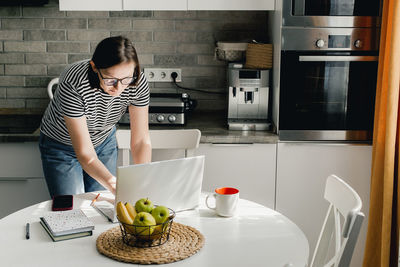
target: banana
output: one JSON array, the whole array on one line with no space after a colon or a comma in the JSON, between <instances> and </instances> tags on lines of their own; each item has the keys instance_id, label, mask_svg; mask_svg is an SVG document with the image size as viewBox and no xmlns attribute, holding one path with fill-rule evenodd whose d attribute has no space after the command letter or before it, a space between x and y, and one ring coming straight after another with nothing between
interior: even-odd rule
<instances>
[{"instance_id":1,"label":"banana","mask_svg":"<svg viewBox=\"0 0 400 267\"><path fill-rule=\"evenodd\" d=\"M133 225L133 220L129 214L127 209L124 204L121 201L117 203L117 205L116 209L118 218L122 223L130 225ZM124 225L125 230L129 233L133 233L133 228L135 227L131 226Z\"/></svg>"},{"instance_id":2,"label":"banana","mask_svg":"<svg viewBox=\"0 0 400 267\"><path fill-rule=\"evenodd\" d=\"M126 201L125 206L126 208L128 213L132 219L133 220L134 220L137 214L136 210L135 209L132 205L131 203L127 202Z\"/></svg>"}]
</instances>

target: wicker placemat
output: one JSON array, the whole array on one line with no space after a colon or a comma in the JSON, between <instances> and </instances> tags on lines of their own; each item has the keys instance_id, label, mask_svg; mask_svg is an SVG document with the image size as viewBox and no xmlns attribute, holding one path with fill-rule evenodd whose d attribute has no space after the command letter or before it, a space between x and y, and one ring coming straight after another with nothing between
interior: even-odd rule
<instances>
[{"instance_id":1,"label":"wicker placemat","mask_svg":"<svg viewBox=\"0 0 400 267\"><path fill-rule=\"evenodd\" d=\"M97 250L102 254L115 260L129 263L144 264L164 264L179 261L189 257L199 251L204 244L205 238L199 231L192 227L174 222L171 230L169 239L165 244L156 247L144 248L131 247L123 243L121 231L119 226L113 228L103 233L98 237L96 242Z\"/></svg>"}]
</instances>

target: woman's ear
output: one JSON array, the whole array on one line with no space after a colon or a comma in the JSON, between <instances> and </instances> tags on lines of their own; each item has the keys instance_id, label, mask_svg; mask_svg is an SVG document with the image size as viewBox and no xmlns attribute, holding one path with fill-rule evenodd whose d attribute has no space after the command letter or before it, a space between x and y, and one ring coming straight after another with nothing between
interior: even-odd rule
<instances>
[{"instance_id":1,"label":"woman's ear","mask_svg":"<svg viewBox=\"0 0 400 267\"><path fill-rule=\"evenodd\" d=\"M93 61L91 60L90 59L90 63L92 70L96 73L97 73L97 69Z\"/></svg>"}]
</instances>

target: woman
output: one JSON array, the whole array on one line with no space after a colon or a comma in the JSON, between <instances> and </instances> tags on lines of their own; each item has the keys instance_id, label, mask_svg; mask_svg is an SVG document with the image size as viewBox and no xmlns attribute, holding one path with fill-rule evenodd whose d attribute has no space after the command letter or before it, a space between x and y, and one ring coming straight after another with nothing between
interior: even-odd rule
<instances>
[{"instance_id":1,"label":"woman","mask_svg":"<svg viewBox=\"0 0 400 267\"><path fill-rule=\"evenodd\" d=\"M58 195L81 193L107 189L115 195L117 154L117 149L115 136L116 124L129 107L131 135L131 152L135 163L151 162L151 145L148 130L148 116L149 88L144 75L141 71L136 51L129 39L120 36L103 39L97 46L91 60L86 60L75 63L66 68L61 75L58 87L42 119L39 144L45 178L51 196Z\"/></svg>"}]
</instances>

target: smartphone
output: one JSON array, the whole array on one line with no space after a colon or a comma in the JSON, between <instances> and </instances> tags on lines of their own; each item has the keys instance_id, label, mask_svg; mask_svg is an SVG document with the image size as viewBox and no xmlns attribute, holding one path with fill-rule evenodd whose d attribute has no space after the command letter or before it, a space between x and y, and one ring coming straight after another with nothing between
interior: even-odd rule
<instances>
[{"instance_id":1,"label":"smartphone","mask_svg":"<svg viewBox=\"0 0 400 267\"><path fill-rule=\"evenodd\" d=\"M73 209L73 195L56 195L58 196L54 196L52 200L52 211L60 211L69 210Z\"/></svg>"}]
</instances>

